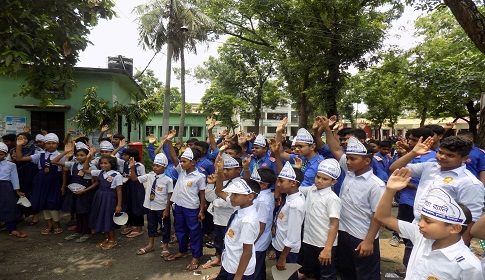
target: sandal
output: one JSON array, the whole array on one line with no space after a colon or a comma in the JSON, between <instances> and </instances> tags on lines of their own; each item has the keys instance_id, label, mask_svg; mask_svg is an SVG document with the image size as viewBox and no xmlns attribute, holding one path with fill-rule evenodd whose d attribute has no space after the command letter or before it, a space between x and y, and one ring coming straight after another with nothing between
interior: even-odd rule
<instances>
[{"instance_id":1,"label":"sandal","mask_svg":"<svg viewBox=\"0 0 485 280\"><path fill-rule=\"evenodd\" d=\"M70 231L75 231L77 229L77 225L72 225L74 226L71 226L67 229Z\"/></svg>"},{"instance_id":2,"label":"sandal","mask_svg":"<svg viewBox=\"0 0 485 280\"><path fill-rule=\"evenodd\" d=\"M109 250L116 246L117 244L117 242L115 241L108 241L108 242L102 245L101 248L104 250Z\"/></svg>"},{"instance_id":3,"label":"sandal","mask_svg":"<svg viewBox=\"0 0 485 280\"><path fill-rule=\"evenodd\" d=\"M127 227L129 226L126 227L120 232L122 235L126 235L132 232L134 229L133 227Z\"/></svg>"},{"instance_id":4,"label":"sandal","mask_svg":"<svg viewBox=\"0 0 485 280\"><path fill-rule=\"evenodd\" d=\"M25 238L29 236L25 233L14 230L15 231L10 232L9 235L17 238Z\"/></svg>"},{"instance_id":5,"label":"sandal","mask_svg":"<svg viewBox=\"0 0 485 280\"><path fill-rule=\"evenodd\" d=\"M63 230L62 228L56 228L55 227L54 232L55 235L60 234L64 231Z\"/></svg>"},{"instance_id":6,"label":"sandal","mask_svg":"<svg viewBox=\"0 0 485 280\"><path fill-rule=\"evenodd\" d=\"M53 231L53 229L51 228L46 228L42 230L41 233L43 235L47 235Z\"/></svg>"},{"instance_id":7,"label":"sandal","mask_svg":"<svg viewBox=\"0 0 485 280\"><path fill-rule=\"evenodd\" d=\"M270 250L272 251L269 251L268 255L268 259L271 260L277 259L276 258L276 252L274 250Z\"/></svg>"},{"instance_id":8,"label":"sandal","mask_svg":"<svg viewBox=\"0 0 485 280\"><path fill-rule=\"evenodd\" d=\"M65 224L68 226L72 226L76 225L76 220L74 219L72 219Z\"/></svg>"},{"instance_id":9,"label":"sandal","mask_svg":"<svg viewBox=\"0 0 485 280\"><path fill-rule=\"evenodd\" d=\"M76 239L82 236L82 234L80 233L73 233L75 234L71 234L64 238L64 240L68 240L67 241Z\"/></svg>"},{"instance_id":10,"label":"sandal","mask_svg":"<svg viewBox=\"0 0 485 280\"><path fill-rule=\"evenodd\" d=\"M173 261L175 261L179 259L184 258L188 256L187 254L183 254L179 253L175 255L170 255L166 257L164 257L164 260L168 262Z\"/></svg>"},{"instance_id":11,"label":"sandal","mask_svg":"<svg viewBox=\"0 0 485 280\"><path fill-rule=\"evenodd\" d=\"M153 247L150 249L142 248L137 251L136 254L137 255L143 255L150 252L151 252L155 250Z\"/></svg>"},{"instance_id":12,"label":"sandal","mask_svg":"<svg viewBox=\"0 0 485 280\"><path fill-rule=\"evenodd\" d=\"M203 269L207 269L219 266L221 266L221 265L220 261L219 263L214 263L214 261L213 260L209 260L204 264L202 266Z\"/></svg>"},{"instance_id":13,"label":"sandal","mask_svg":"<svg viewBox=\"0 0 485 280\"><path fill-rule=\"evenodd\" d=\"M186 270L188 271L192 271L196 270L199 266L199 263L193 262L191 262L188 266L187 264Z\"/></svg>"},{"instance_id":14,"label":"sandal","mask_svg":"<svg viewBox=\"0 0 485 280\"><path fill-rule=\"evenodd\" d=\"M219 274L220 273L213 273L213 274L207 277L206 280L215 280Z\"/></svg>"},{"instance_id":15,"label":"sandal","mask_svg":"<svg viewBox=\"0 0 485 280\"><path fill-rule=\"evenodd\" d=\"M160 257L164 258L170 256L170 252L167 250L162 250L161 255L160 253Z\"/></svg>"},{"instance_id":16,"label":"sandal","mask_svg":"<svg viewBox=\"0 0 485 280\"><path fill-rule=\"evenodd\" d=\"M172 235L171 240L170 238L169 244L172 244L177 243L177 239L175 235Z\"/></svg>"},{"instance_id":17,"label":"sandal","mask_svg":"<svg viewBox=\"0 0 485 280\"><path fill-rule=\"evenodd\" d=\"M137 236L143 235L143 231L137 232L139 231L130 231L132 232L128 234L127 237L130 238L139 237Z\"/></svg>"},{"instance_id":18,"label":"sandal","mask_svg":"<svg viewBox=\"0 0 485 280\"><path fill-rule=\"evenodd\" d=\"M83 235L76 240L76 243L82 243L86 241L92 237L94 235L89 234L85 234Z\"/></svg>"},{"instance_id":19,"label":"sandal","mask_svg":"<svg viewBox=\"0 0 485 280\"><path fill-rule=\"evenodd\" d=\"M107 243L108 243L109 239L106 239L96 245L96 248L102 248L103 245Z\"/></svg>"}]
</instances>

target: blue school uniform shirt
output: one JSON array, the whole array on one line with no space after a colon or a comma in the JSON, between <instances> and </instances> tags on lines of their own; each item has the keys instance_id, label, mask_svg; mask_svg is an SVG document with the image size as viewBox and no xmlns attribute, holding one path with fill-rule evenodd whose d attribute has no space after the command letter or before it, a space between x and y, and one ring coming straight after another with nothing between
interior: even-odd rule
<instances>
[{"instance_id":1,"label":"blue school uniform shirt","mask_svg":"<svg viewBox=\"0 0 485 280\"><path fill-rule=\"evenodd\" d=\"M325 144L322 149L316 150L317 152L325 158L334 158L334 157L330 150L328 146L328 144Z\"/></svg>"},{"instance_id":2,"label":"blue school uniform shirt","mask_svg":"<svg viewBox=\"0 0 485 280\"><path fill-rule=\"evenodd\" d=\"M167 157L168 161L168 164L166 169L164 173L167 176L173 181L173 185L175 185L178 178L178 173L175 169L173 162L169 156ZM147 151L149 155L151 160L154 161L156 155L155 152L155 145L150 143L147 148ZM166 155L170 154L169 153L167 144L163 144L162 149L165 154Z\"/></svg>"},{"instance_id":3,"label":"blue school uniform shirt","mask_svg":"<svg viewBox=\"0 0 485 280\"><path fill-rule=\"evenodd\" d=\"M200 172L206 176L206 177L214 173L215 171L214 165L212 161L210 160L205 156L203 157L201 157L195 166L199 171Z\"/></svg>"},{"instance_id":4,"label":"blue school uniform shirt","mask_svg":"<svg viewBox=\"0 0 485 280\"><path fill-rule=\"evenodd\" d=\"M393 159L388 155L383 155L379 152L374 155L374 159L378 160L377 161L377 166L383 170L389 177L392 173L389 169L390 165L393 163Z\"/></svg>"},{"instance_id":5,"label":"blue school uniform shirt","mask_svg":"<svg viewBox=\"0 0 485 280\"><path fill-rule=\"evenodd\" d=\"M303 187L308 187L313 185L316 174L318 170L318 166L324 159L323 155L318 154L309 159L303 158L305 157L299 157L303 160L303 165L301 169L304 174L304 178L303 182L301 182L300 186ZM291 153L290 158L290 163L294 164L294 160L296 157L296 155Z\"/></svg>"},{"instance_id":6,"label":"blue school uniform shirt","mask_svg":"<svg viewBox=\"0 0 485 280\"><path fill-rule=\"evenodd\" d=\"M7 181L11 182L12 185L14 190L19 190L20 188L19 181L16 164L12 162L10 162L5 159L1 161L0 162L0 181Z\"/></svg>"},{"instance_id":7,"label":"blue school uniform shirt","mask_svg":"<svg viewBox=\"0 0 485 280\"><path fill-rule=\"evenodd\" d=\"M414 206L414 203L416 195L417 190L409 189L410 188L405 188L400 191L399 205L400 204L405 204L410 206ZM415 157L410 163L412 164L415 163L421 163L435 160L436 153L434 150L430 150L428 154ZM419 185L420 179L418 178L411 178L410 184L414 184L416 187Z\"/></svg>"},{"instance_id":8,"label":"blue school uniform shirt","mask_svg":"<svg viewBox=\"0 0 485 280\"><path fill-rule=\"evenodd\" d=\"M472 150L470 151L468 160L465 162L466 166L467 169L471 172L480 180L479 175L481 171L485 171L485 150L483 150L473 145Z\"/></svg>"}]
</instances>

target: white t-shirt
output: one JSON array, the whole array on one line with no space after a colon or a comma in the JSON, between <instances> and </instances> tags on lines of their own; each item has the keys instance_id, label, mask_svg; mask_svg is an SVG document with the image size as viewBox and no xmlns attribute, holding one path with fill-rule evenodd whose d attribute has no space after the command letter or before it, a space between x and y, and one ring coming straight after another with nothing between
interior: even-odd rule
<instances>
[{"instance_id":1,"label":"white t-shirt","mask_svg":"<svg viewBox=\"0 0 485 280\"><path fill-rule=\"evenodd\" d=\"M231 204L230 201L227 201L219 197L215 194L215 184L208 184L205 191L206 200L211 203L208 208L208 212L213 215L213 221L215 225L223 226L227 226L227 224L231 216L235 209ZM228 187L228 180L223 182L224 189ZM231 184L236 180L240 180L242 178L239 177L232 179Z\"/></svg>"},{"instance_id":2,"label":"white t-shirt","mask_svg":"<svg viewBox=\"0 0 485 280\"><path fill-rule=\"evenodd\" d=\"M332 191L331 187L323 188L325 189L318 190L314 184L310 187L300 187L299 190L306 196L305 209L305 216L304 227L303 242L318 247L325 247L328 238L328 234L330 227L330 218L340 219L341 206L341 202L338 196ZM337 246L337 239L334 240L333 246Z\"/></svg>"},{"instance_id":3,"label":"white t-shirt","mask_svg":"<svg viewBox=\"0 0 485 280\"><path fill-rule=\"evenodd\" d=\"M301 230L305 214L305 200L304 196L300 191L287 196L285 204L281 208L276 219L276 231L275 236L272 240L272 244L275 249L281 252L286 247L291 248L291 253L298 253L301 246Z\"/></svg>"},{"instance_id":4,"label":"white t-shirt","mask_svg":"<svg viewBox=\"0 0 485 280\"><path fill-rule=\"evenodd\" d=\"M231 223L228 228L224 238L225 249L222 254L222 265L228 273L235 274L238 268L240 259L243 252L243 244L252 244L252 253L251 258L243 275L252 275L255 269L256 261L254 242L259 234L259 226L258 215L255 206L250 206L239 210Z\"/></svg>"},{"instance_id":5,"label":"white t-shirt","mask_svg":"<svg viewBox=\"0 0 485 280\"><path fill-rule=\"evenodd\" d=\"M145 193L145 197L144 201L143 206L148 209L157 211L158 210L165 210L167 204L168 198L168 194L173 192L173 180L167 176L163 174L156 175L153 171L149 173L138 177L137 176L139 183L146 183ZM155 195L154 199L150 201L151 190L153 183L156 179Z\"/></svg>"},{"instance_id":6,"label":"white t-shirt","mask_svg":"<svg viewBox=\"0 0 485 280\"><path fill-rule=\"evenodd\" d=\"M70 169L71 173L72 176L76 175L77 174L72 174L73 170L73 167L77 164L78 173L77 175L81 176L81 174L83 175L83 179L89 180L93 178L92 174L82 172L83 166L84 164L79 163L78 161L74 160L75 161L71 161L65 162L64 168ZM94 165L90 164L89 167L90 170L96 170L96 168Z\"/></svg>"},{"instance_id":7,"label":"white t-shirt","mask_svg":"<svg viewBox=\"0 0 485 280\"><path fill-rule=\"evenodd\" d=\"M99 170L92 170L91 173L92 176L96 177L102 174L103 178L106 179L111 176L112 177L111 186L112 189L117 188L115 187L119 186L123 185L122 178L123 178L121 174L116 171L111 170L107 171Z\"/></svg>"},{"instance_id":8,"label":"white t-shirt","mask_svg":"<svg viewBox=\"0 0 485 280\"><path fill-rule=\"evenodd\" d=\"M274 195L272 194L270 189L260 191L253 203L256 207L258 213L259 223L265 223L265 229L261 236L255 245L255 251L265 251L269 246L271 242L271 231L273 219L273 214L275 206L274 205Z\"/></svg>"},{"instance_id":9,"label":"white t-shirt","mask_svg":"<svg viewBox=\"0 0 485 280\"><path fill-rule=\"evenodd\" d=\"M436 250L432 250L432 246L434 240L424 238L417 225L407 222L399 220L398 223L400 234L403 238L410 239L414 246L408 263L406 275L406 280L441 279L483 280L482 269L480 261L470 250L464 243L462 238L459 242L445 248Z\"/></svg>"},{"instance_id":10,"label":"white t-shirt","mask_svg":"<svg viewBox=\"0 0 485 280\"><path fill-rule=\"evenodd\" d=\"M175 169L179 174L179 176L171 198L171 201L179 206L190 209L196 209L200 207L199 191L205 190L206 186L206 178L204 174L200 173L197 169L192 172L188 174L183 170L179 164Z\"/></svg>"}]
</instances>

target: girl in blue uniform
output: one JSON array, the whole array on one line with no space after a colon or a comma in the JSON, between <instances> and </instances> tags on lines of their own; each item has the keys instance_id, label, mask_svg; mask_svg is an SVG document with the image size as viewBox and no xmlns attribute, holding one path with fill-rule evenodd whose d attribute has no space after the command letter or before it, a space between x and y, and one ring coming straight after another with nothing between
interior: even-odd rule
<instances>
[{"instance_id":1,"label":"girl in blue uniform","mask_svg":"<svg viewBox=\"0 0 485 280\"><path fill-rule=\"evenodd\" d=\"M8 152L8 147L4 143L0 143L0 222L4 222L11 236L22 238L28 237L27 234L20 232L16 230L17 202L18 198L17 195L21 197L25 194L19 191L19 183L17 171L15 164L6 160Z\"/></svg>"},{"instance_id":2,"label":"girl in blue uniform","mask_svg":"<svg viewBox=\"0 0 485 280\"><path fill-rule=\"evenodd\" d=\"M65 193L66 193L63 204L62 211L76 214L76 232L66 237L65 240L72 240L77 239L76 242L80 243L85 241L92 237L92 233L89 224L89 215L93 198L97 188L98 184L95 178L93 178L91 174L86 174L82 171L85 160L86 161L89 151L89 147L85 144L79 141L75 146L75 159L66 162L58 161L64 156L73 152L73 145L70 143L65 146L65 151L52 160L53 164L62 166L70 171L70 184L76 183L84 186L85 190L80 190L74 193L68 188L66 188ZM90 164L88 169L93 170L97 169L94 165Z\"/></svg>"},{"instance_id":3,"label":"girl in blue uniform","mask_svg":"<svg viewBox=\"0 0 485 280\"><path fill-rule=\"evenodd\" d=\"M99 161L101 170L89 170L89 163L91 158L95 152L95 149L91 149L85 162L82 171L98 178L99 188L94 196L89 219L89 227L96 232L104 232L106 239L95 247L107 250L111 249L117 245L115 234L115 230L117 227L113 220L114 213L119 213L122 209L122 175L116 171L117 167L116 158L111 156L102 156Z\"/></svg>"}]
</instances>

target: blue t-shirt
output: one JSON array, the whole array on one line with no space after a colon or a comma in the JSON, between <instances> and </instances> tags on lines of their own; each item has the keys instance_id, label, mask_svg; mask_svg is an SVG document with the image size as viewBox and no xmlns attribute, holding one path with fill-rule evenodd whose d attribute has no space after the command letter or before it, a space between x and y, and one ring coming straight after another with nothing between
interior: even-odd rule
<instances>
[{"instance_id":1,"label":"blue t-shirt","mask_svg":"<svg viewBox=\"0 0 485 280\"><path fill-rule=\"evenodd\" d=\"M465 162L466 166L467 169L471 172L479 179L479 176L480 172L485 170L485 151L479 148L474 145L471 150L469 156L468 160Z\"/></svg>"},{"instance_id":2,"label":"blue t-shirt","mask_svg":"<svg viewBox=\"0 0 485 280\"><path fill-rule=\"evenodd\" d=\"M403 188L400 192L399 204L405 204L410 206L414 206L414 202L416 194L417 191L412 189L407 188ZM434 161L436 156L436 152L434 150L430 150L428 154L416 157L410 163L410 164L426 162L430 161ZM417 178L411 178L410 184L414 184L417 187L421 179Z\"/></svg>"},{"instance_id":3,"label":"blue t-shirt","mask_svg":"<svg viewBox=\"0 0 485 280\"><path fill-rule=\"evenodd\" d=\"M303 162L302 171L304 174L304 178L303 182L301 182L300 186L303 187L308 187L313 185L316 174L318 170L318 166L324 159L323 155L318 154L309 159L303 158L305 157L299 157L301 158ZM296 156L295 154L291 154L290 157L290 163L294 164L294 160Z\"/></svg>"}]
</instances>

